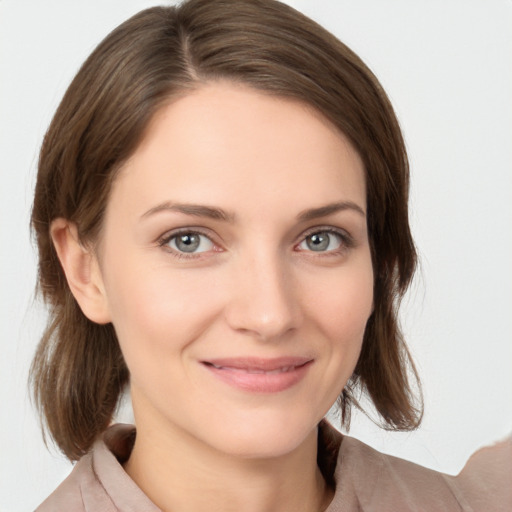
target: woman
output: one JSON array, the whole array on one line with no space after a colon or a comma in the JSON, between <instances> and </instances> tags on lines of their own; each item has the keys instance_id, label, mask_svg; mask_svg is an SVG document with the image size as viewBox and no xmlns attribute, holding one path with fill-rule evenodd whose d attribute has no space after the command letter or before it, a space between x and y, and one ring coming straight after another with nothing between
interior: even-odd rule
<instances>
[{"instance_id":1,"label":"woman","mask_svg":"<svg viewBox=\"0 0 512 512\"><path fill-rule=\"evenodd\" d=\"M407 288L414 270L415 253L407 221L408 167L401 134L390 104L374 76L351 51L314 23L279 3L190 1L177 8L157 8L140 13L111 33L84 64L62 101L42 147L32 220L40 250L40 288L53 309L52 321L42 340L33 367L35 395L52 436L70 460L80 460L72 474L39 510L94 510L99 508L159 510L215 509L308 510L456 510L470 502L476 507L490 481L502 490L503 482L483 479L475 488L471 468L456 480L380 454L349 438L342 439L321 419L338 396L345 425L360 388L368 393L385 426L402 431L417 427L422 409L414 403L407 377L408 356L396 320L397 302ZM137 428L108 427L120 395L129 381ZM497 510L508 497L501 491L484 502Z\"/></svg>"}]
</instances>

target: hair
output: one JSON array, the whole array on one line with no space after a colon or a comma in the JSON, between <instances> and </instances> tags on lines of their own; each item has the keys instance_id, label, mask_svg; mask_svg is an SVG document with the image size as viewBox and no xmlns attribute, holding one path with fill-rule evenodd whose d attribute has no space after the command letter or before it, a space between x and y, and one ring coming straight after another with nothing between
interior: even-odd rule
<instances>
[{"instance_id":1,"label":"hair","mask_svg":"<svg viewBox=\"0 0 512 512\"><path fill-rule=\"evenodd\" d=\"M71 293L50 236L51 221L61 216L76 224L80 242L91 244L98 240L111 187L117 173L142 140L150 120L164 104L209 82L224 80L242 84L271 95L296 99L315 108L348 138L363 160L366 173L368 228L374 274L374 310L366 325L361 354L353 375L340 396L341 422L348 428L351 408L363 391L370 397L385 429L408 430L416 428L421 420L422 404L413 391L407 375L410 370L419 387L419 380L402 337L397 317L399 303L411 281L416 265L416 254L408 222L409 167L403 139L394 111L379 82L358 56L325 29L292 8L274 0L188 0L178 6L155 7L140 12L112 31L85 61L63 97L42 143L31 221L39 251L39 290L49 307L49 321L32 363L31 376L34 400L42 416L43 425L66 456L75 461L88 451L96 438L109 426L129 376L112 324L98 325L85 317Z\"/></svg>"}]
</instances>

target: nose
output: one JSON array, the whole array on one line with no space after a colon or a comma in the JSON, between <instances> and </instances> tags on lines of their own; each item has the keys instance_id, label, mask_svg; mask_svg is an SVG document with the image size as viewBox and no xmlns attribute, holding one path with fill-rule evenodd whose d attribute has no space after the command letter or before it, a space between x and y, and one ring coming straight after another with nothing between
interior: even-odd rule
<instances>
[{"instance_id":1,"label":"nose","mask_svg":"<svg viewBox=\"0 0 512 512\"><path fill-rule=\"evenodd\" d=\"M298 299L292 274L285 264L278 256L261 255L253 257L239 266L233 273L230 285L229 300L225 312L226 320L232 329L251 336L263 341L270 341L278 339L291 332L299 326L301 317Z\"/></svg>"}]
</instances>

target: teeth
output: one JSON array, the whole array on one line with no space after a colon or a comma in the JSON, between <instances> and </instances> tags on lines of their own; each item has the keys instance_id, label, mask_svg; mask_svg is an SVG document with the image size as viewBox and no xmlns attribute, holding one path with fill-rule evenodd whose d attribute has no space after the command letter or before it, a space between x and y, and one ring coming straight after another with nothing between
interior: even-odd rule
<instances>
[{"instance_id":1,"label":"teeth","mask_svg":"<svg viewBox=\"0 0 512 512\"><path fill-rule=\"evenodd\" d=\"M292 370L296 368L293 366L288 366L290 367L285 367L278 369L266 372L265 373L271 374L275 374L287 372Z\"/></svg>"},{"instance_id":2,"label":"teeth","mask_svg":"<svg viewBox=\"0 0 512 512\"><path fill-rule=\"evenodd\" d=\"M234 371L250 373L251 374L270 374L268 375L283 373L291 371L297 368L295 366L288 366L266 371L262 369L258 368L242 368L226 367L217 365L213 363L206 363L217 369Z\"/></svg>"},{"instance_id":3,"label":"teeth","mask_svg":"<svg viewBox=\"0 0 512 512\"><path fill-rule=\"evenodd\" d=\"M283 373L291 371L295 369L295 366L289 366L276 369L267 371L257 368L246 368L248 369L235 368L219 366L212 363L210 363L214 368L218 369L229 370L233 371L244 372L252 374L267 374L269 375Z\"/></svg>"}]
</instances>

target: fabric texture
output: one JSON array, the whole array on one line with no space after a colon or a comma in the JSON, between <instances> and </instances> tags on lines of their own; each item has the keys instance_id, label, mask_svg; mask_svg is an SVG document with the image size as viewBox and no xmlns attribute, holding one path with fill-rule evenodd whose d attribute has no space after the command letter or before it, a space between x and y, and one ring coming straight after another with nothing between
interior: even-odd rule
<instances>
[{"instance_id":1,"label":"fabric texture","mask_svg":"<svg viewBox=\"0 0 512 512\"><path fill-rule=\"evenodd\" d=\"M456 477L443 474L395 457L383 454L355 439L341 434L323 420L319 427L318 462L328 484L335 486L335 496L325 512L506 512L512 511L512 438L490 447L482 449L472 456L461 473ZM141 490L124 470L122 464L129 458L135 438L135 427L128 425L115 425L108 429L100 440L96 442L92 450L77 463L68 477L35 511L41 512L161 512Z\"/></svg>"}]
</instances>

